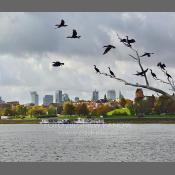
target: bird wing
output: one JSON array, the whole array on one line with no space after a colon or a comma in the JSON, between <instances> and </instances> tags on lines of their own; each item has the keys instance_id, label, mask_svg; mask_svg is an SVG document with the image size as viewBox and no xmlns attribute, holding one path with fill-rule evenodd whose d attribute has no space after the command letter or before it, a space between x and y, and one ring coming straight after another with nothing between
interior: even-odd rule
<instances>
[{"instance_id":1,"label":"bird wing","mask_svg":"<svg viewBox=\"0 0 175 175\"><path fill-rule=\"evenodd\" d=\"M107 47L104 52L103 54L106 54L108 52L110 52L108 51L112 48L108 47Z\"/></svg>"}]
</instances>

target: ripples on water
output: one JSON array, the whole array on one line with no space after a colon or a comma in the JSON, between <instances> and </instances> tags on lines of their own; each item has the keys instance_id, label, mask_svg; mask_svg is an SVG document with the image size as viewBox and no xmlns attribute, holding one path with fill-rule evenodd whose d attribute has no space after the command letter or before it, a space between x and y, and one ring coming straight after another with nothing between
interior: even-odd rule
<instances>
[{"instance_id":1,"label":"ripples on water","mask_svg":"<svg viewBox=\"0 0 175 175\"><path fill-rule=\"evenodd\" d=\"M0 125L0 161L10 161L14 162L19 161L30 161L49 162L62 161L66 162L81 161L100 162L104 161L108 162L112 161L113 162L137 162L144 161L149 162L156 161L175 161L175 125L167 124L125 124L91 125L33 125Z\"/></svg>"}]
</instances>

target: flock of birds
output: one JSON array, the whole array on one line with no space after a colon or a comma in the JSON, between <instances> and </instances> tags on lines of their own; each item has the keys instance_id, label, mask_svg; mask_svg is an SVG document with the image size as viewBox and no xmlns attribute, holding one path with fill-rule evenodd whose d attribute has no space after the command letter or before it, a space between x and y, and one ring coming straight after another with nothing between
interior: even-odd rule
<instances>
[{"instance_id":1,"label":"flock of birds","mask_svg":"<svg viewBox=\"0 0 175 175\"><path fill-rule=\"evenodd\" d=\"M137 71L137 73L133 75L140 76L146 76L146 72L147 73L149 69L152 76L155 80L158 80L157 75L152 71L153 70L148 68L140 72ZM126 38L121 38L118 36L121 42L127 46L128 47L132 47L132 44L136 42L135 39L129 39L129 38L127 35ZM166 69L166 65L163 63L159 62L157 65L166 75L169 81L170 77L172 79L171 75L167 73ZM81 37L77 32L74 28L71 36L68 36L65 38L80 39ZM116 47L110 44L108 45L103 46L103 48L105 48L103 55L107 54L111 49L115 49ZM60 24L56 24L56 29L68 26L62 18ZM140 57L151 57L154 53L145 52L145 53L139 56ZM65 64L58 61L55 62L52 62L54 67L59 67ZM115 75L113 71L112 71L110 67L108 67L109 71L111 77L115 77ZM99 69L96 65L94 65L94 69L96 72L97 73L101 73Z\"/></svg>"}]
</instances>

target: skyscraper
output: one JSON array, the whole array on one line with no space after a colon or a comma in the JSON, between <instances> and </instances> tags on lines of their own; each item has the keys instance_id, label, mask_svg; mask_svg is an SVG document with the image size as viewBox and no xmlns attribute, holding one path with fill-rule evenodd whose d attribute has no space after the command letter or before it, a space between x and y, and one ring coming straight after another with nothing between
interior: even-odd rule
<instances>
[{"instance_id":1,"label":"skyscraper","mask_svg":"<svg viewBox=\"0 0 175 175\"><path fill-rule=\"evenodd\" d=\"M39 96L36 91L33 91L29 94L31 94L31 103L35 104L33 105L38 105L39 103Z\"/></svg>"},{"instance_id":2,"label":"skyscraper","mask_svg":"<svg viewBox=\"0 0 175 175\"><path fill-rule=\"evenodd\" d=\"M69 101L70 100L68 94L64 93L62 97L64 102L67 101Z\"/></svg>"},{"instance_id":3,"label":"skyscraper","mask_svg":"<svg viewBox=\"0 0 175 175\"><path fill-rule=\"evenodd\" d=\"M61 90L57 90L55 94L55 102L58 103L62 103L63 99L62 98L62 91Z\"/></svg>"},{"instance_id":4,"label":"skyscraper","mask_svg":"<svg viewBox=\"0 0 175 175\"><path fill-rule=\"evenodd\" d=\"M108 90L107 93L107 99L110 100L116 100L116 91L114 90Z\"/></svg>"},{"instance_id":5,"label":"skyscraper","mask_svg":"<svg viewBox=\"0 0 175 175\"><path fill-rule=\"evenodd\" d=\"M93 90L92 99L94 101L100 100L99 99L99 92L95 90L94 92Z\"/></svg>"},{"instance_id":6,"label":"skyscraper","mask_svg":"<svg viewBox=\"0 0 175 175\"><path fill-rule=\"evenodd\" d=\"M43 99L43 105L45 106L49 106L52 102L53 104L53 95L45 95Z\"/></svg>"}]
</instances>

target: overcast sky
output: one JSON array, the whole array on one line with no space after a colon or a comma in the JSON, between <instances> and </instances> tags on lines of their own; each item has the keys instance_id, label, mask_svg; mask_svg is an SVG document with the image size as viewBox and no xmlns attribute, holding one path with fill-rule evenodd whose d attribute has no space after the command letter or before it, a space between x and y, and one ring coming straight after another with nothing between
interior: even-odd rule
<instances>
[{"instance_id":1,"label":"overcast sky","mask_svg":"<svg viewBox=\"0 0 175 175\"><path fill-rule=\"evenodd\" d=\"M144 79L133 75L139 68L135 61L130 58L127 54L132 54L131 50L120 43L117 37L117 32L123 37L127 35L136 40L135 48L139 49L140 55L144 52L156 52L151 58L147 58L142 61L145 68L150 67L161 78L165 78L156 66L159 61L166 62L170 74L175 76L175 13L94 13L90 12L74 13L55 13L0 13L0 61L0 96L6 101L18 100L22 103L26 103L30 102L30 91L37 91L40 96L41 103L44 94L54 94L56 90L62 90L73 98L77 96L83 99L91 99L92 91L96 89L99 91L101 97L103 97L106 91L110 89L115 89L117 93L120 89L126 98L134 99L135 88L126 86L121 83L109 78L97 75L94 71L93 66L95 64L102 70L108 72L107 66L110 66L117 76L125 79L131 82L135 82L144 83ZM103 46L107 44L113 44L117 48L103 56ZM72 29L76 29L82 37L81 39L67 39L66 36L71 35ZM59 22L63 18L69 26L55 30L54 25ZM66 64L58 69L51 66L52 61L61 61ZM168 87L154 81L149 75L152 86L158 86L168 91ZM145 95L151 95L156 93L149 91L145 91Z\"/></svg>"}]
</instances>

